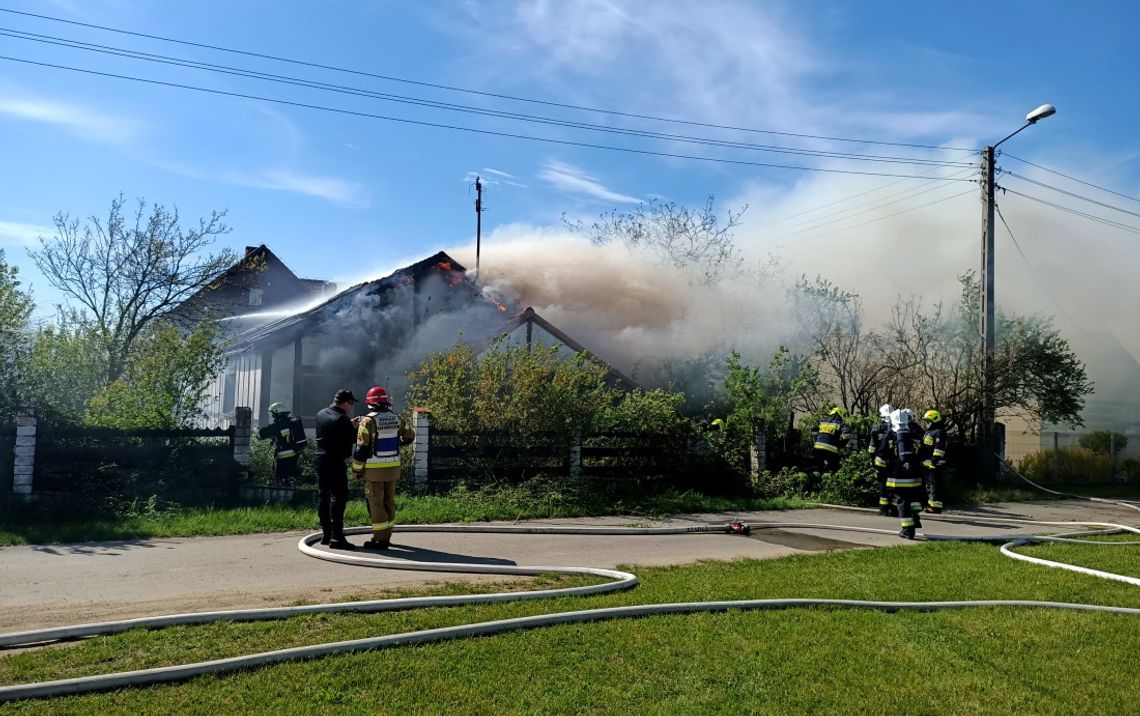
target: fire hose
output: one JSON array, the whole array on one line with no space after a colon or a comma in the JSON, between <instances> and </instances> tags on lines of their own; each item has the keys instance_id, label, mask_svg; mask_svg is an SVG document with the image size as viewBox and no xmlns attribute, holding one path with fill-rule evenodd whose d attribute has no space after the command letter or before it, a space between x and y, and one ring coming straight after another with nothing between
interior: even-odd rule
<instances>
[{"instance_id":1,"label":"fire hose","mask_svg":"<svg viewBox=\"0 0 1140 716\"><path fill-rule=\"evenodd\" d=\"M557 625L659 615L740 610L769 610L815 607L924 612L997 606L1094 612L1140 616L1140 608L1030 600L890 601L839 599L785 598L650 604L551 613L285 649L190 664L0 687L0 702L86 693L111 689L185 681L200 676L332 655L427 643ZM298 549L307 556L354 566L433 572L534 576L546 574L595 576L610 580L600 584L533 591L386 599L274 608L211 611L120 620L20 632L0 635L0 648L117 633L134 628L156 629L171 626L227 621L262 621L308 614L347 612L364 613L593 595L631 589L639 583L635 574L619 570L588 567L498 565L401 561L365 555L327 552L313 546L322 536L316 532L300 539ZM1096 535L1127 533L1140 535L1140 528L1110 522L1048 522L1013 518L944 514L937 519L963 519L1087 529L1050 535L1001 535L968 537L925 535L927 541L999 542L1002 555L1031 563L1140 586L1139 578L1018 554L1016 548L1032 543L1053 542L1108 546L1138 545L1140 541L1091 541L1083 538ZM396 526L400 533L432 532L617 536L747 533L755 529L819 529L894 534L895 530L853 526L794 522L767 522L749 525L737 521L726 525L660 528L418 525ZM1077 498L1139 510L1137 503L1069 495ZM350 535L371 532L368 526L346 530ZM859 511L867 509L825 504L830 508Z\"/></svg>"}]
</instances>

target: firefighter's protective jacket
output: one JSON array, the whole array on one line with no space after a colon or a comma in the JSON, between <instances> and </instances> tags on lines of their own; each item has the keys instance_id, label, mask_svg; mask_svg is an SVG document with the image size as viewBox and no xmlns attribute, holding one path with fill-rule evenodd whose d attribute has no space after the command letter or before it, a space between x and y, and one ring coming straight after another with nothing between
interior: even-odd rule
<instances>
[{"instance_id":1,"label":"firefighter's protective jacket","mask_svg":"<svg viewBox=\"0 0 1140 716\"><path fill-rule=\"evenodd\" d=\"M928 469L934 469L942 466L945 462L947 442L947 434L944 428L939 424L935 424L924 433L922 440L922 465Z\"/></svg>"},{"instance_id":2,"label":"firefighter's protective jacket","mask_svg":"<svg viewBox=\"0 0 1140 716\"><path fill-rule=\"evenodd\" d=\"M839 454L842 448L846 444L850 437L848 429L842 417L836 413L822 419L815 434L814 449Z\"/></svg>"},{"instance_id":3,"label":"firefighter's protective jacket","mask_svg":"<svg viewBox=\"0 0 1140 716\"><path fill-rule=\"evenodd\" d=\"M289 412L280 412L274 414L273 422L258 430L258 437L263 440L271 438L274 442L276 460L284 460L298 456L307 446L307 440L301 419L291 418Z\"/></svg>"},{"instance_id":4,"label":"firefighter's protective jacket","mask_svg":"<svg viewBox=\"0 0 1140 716\"><path fill-rule=\"evenodd\" d=\"M893 432L897 463L895 464L892 475L888 477L887 488L919 488L922 484L922 477L917 466L920 443L919 433L905 427Z\"/></svg>"},{"instance_id":5,"label":"firefighter's protective jacket","mask_svg":"<svg viewBox=\"0 0 1140 716\"><path fill-rule=\"evenodd\" d=\"M356 445L353 453L352 470L358 474L363 472L365 477L369 477L369 472L378 471L384 468L397 468L392 479L398 478L400 463L399 446L413 442L415 435L414 431L406 427L403 420L396 413L387 410L371 412L361 418L358 425Z\"/></svg>"}]
</instances>

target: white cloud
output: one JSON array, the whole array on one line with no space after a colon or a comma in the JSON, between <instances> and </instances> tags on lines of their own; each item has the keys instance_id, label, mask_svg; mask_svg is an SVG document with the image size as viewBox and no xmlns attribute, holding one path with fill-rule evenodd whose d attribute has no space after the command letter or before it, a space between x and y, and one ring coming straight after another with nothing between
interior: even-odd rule
<instances>
[{"instance_id":1,"label":"white cloud","mask_svg":"<svg viewBox=\"0 0 1140 716\"><path fill-rule=\"evenodd\" d=\"M515 181L512 175L506 172L489 168L484 168L479 171L469 171L463 179L464 183L472 184L479 177L484 185L503 185L526 189L528 185Z\"/></svg>"},{"instance_id":2,"label":"white cloud","mask_svg":"<svg viewBox=\"0 0 1140 716\"><path fill-rule=\"evenodd\" d=\"M55 100L7 97L0 99L0 113L20 119L56 125L84 138L111 143L125 143L135 138L143 129L143 123L134 119L104 114L85 106Z\"/></svg>"},{"instance_id":3,"label":"white cloud","mask_svg":"<svg viewBox=\"0 0 1140 716\"><path fill-rule=\"evenodd\" d=\"M615 192L607 188L594 176L589 174L582 169L571 164L555 160L548 160L537 176L558 189L569 193L586 195L592 198L608 202L636 204L642 202L639 198Z\"/></svg>"},{"instance_id":4,"label":"white cloud","mask_svg":"<svg viewBox=\"0 0 1140 716\"><path fill-rule=\"evenodd\" d=\"M361 206L367 203L368 192L365 186L359 183L339 178L306 174L295 170L278 168L260 171L252 174L234 174L227 177L234 183L262 188L292 192L323 199L350 206Z\"/></svg>"},{"instance_id":5,"label":"white cloud","mask_svg":"<svg viewBox=\"0 0 1140 716\"><path fill-rule=\"evenodd\" d=\"M6 222L0 221L0 247L6 246L33 246L40 235L49 236L55 231L50 227L14 222Z\"/></svg>"}]
</instances>

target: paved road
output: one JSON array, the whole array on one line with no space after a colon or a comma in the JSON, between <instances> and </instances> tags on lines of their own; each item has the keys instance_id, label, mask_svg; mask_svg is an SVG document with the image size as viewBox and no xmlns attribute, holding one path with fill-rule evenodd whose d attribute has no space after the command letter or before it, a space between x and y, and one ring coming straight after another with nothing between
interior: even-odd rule
<instances>
[{"instance_id":1,"label":"paved road","mask_svg":"<svg viewBox=\"0 0 1140 716\"><path fill-rule=\"evenodd\" d=\"M108 619L223 608L245 608L374 596L386 589L414 587L457 580L506 582L507 577L354 568L305 557L295 549L301 532L221 537L137 540L60 545L0 548L0 632ZM769 558L798 553L907 544L895 536L822 529L772 529L755 529L751 538L720 534L630 537L429 533L396 535L395 548L384 556L423 561L463 561L527 565L596 566L684 564L706 559ZM1010 521L994 522L978 518L1098 521L1140 524L1140 513L1110 506L1065 502L997 504L927 519L927 533L951 535L1008 534L1051 531ZM897 522L871 513L829 509L774 512L689 515L651 523L637 519L606 518L530 521L531 525L564 525L673 526L722 523L741 517L756 526L782 522L816 523L897 529Z\"/></svg>"}]
</instances>

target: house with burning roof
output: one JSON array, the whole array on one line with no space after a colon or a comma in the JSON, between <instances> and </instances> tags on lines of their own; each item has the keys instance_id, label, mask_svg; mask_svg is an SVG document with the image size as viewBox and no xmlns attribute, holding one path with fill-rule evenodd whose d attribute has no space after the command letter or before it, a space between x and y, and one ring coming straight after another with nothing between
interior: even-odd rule
<instances>
[{"instance_id":1,"label":"house with burning roof","mask_svg":"<svg viewBox=\"0 0 1140 716\"><path fill-rule=\"evenodd\" d=\"M188 326L204 319L236 319L275 310L293 304L303 303L335 292L335 284L326 281L299 277L274 253L264 244L255 247L247 245L243 256L209 285L199 290L170 313L170 317L181 325Z\"/></svg>"},{"instance_id":2,"label":"house with burning roof","mask_svg":"<svg viewBox=\"0 0 1140 716\"><path fill-rule=\"evenodd\" d=\"M317 411L328 405L335 391L346 387L361 397L370 385L384 385L398 402L407 391L406 373L419 366L428 354L450 348L458 339L486 345L500 335L510 344L558 346L569 354L586 349L529 308L511 318L507 307L484 294L481 287L467 276L466 269L443 251L381 278L357 284L307 309L239 331L228 347L226 366L216 378L208 394L205 423L218 424L232 420L235 406L251 406L255 425L268 421L268 406L276 401L285 404L310 427ZM603 361L594 358L609 369L610 378L632 388L633 382Z\"/></svg>"}]
</instances>

